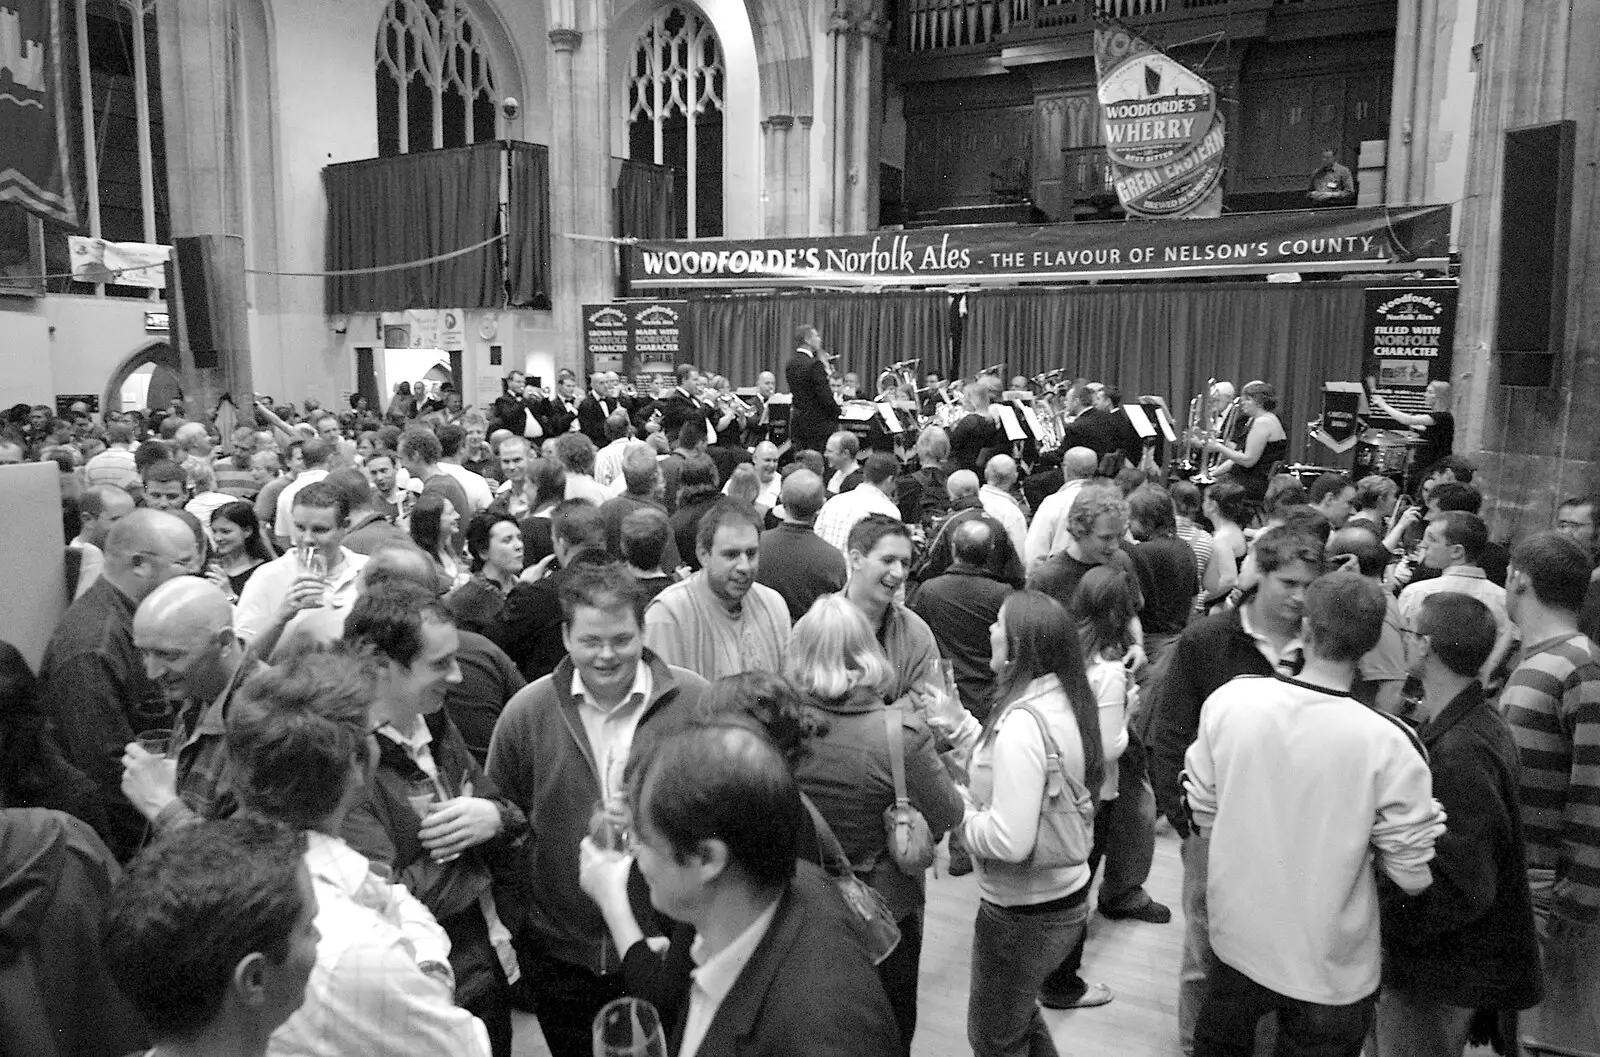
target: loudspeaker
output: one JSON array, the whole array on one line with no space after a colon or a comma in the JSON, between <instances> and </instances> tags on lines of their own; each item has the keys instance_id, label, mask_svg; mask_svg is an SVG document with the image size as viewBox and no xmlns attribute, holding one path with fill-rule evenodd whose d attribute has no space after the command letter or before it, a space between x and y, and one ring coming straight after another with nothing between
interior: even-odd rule
<instances>
[{"instance_id":1,"label":"loudspeaker","mask_svg":"<svg viewBox=\"0 0 1600 1057\"><path fill-rule=\"evenodd\" d=\"M1499 357L1500 383L1509 386L1548 387L1553 384L1555 359L1564 342L1568 256L1571 220L1575 122L1567 121L1510 130L1505 134L1498 295L1494 348Z\"/></svg>"},{"instance_id":2,"label":"loudspeaker","mask_svg":"<svg viewBox=\"0 0 1600 1057\"><path fill-rule=\"evenodd\" d=\"M172 252L177 283L174 316L181 320L181 337L193 355L195 367L199 369L219 367L219 338L216 325L221 316L213 307L214 291L218 288L213 240L202 236L174 238Z\"/></svg>"}]
</instances>

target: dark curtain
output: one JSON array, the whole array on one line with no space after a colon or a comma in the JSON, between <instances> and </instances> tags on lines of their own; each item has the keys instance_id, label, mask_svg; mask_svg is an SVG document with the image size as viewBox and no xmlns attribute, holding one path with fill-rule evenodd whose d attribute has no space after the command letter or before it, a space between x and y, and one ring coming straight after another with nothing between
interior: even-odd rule
<instances>
[{"instance_id":1,"label":"dark curtain","mask_svg":"<svg viewBox=\"0 0 1600 1057\"><path fill-rule=\"evenodd\" d=\"M549 165L548 148L537 144L513 142L507 144L509 172L508 187L508 234L506 250L509 303L514 306L550 309L551 243L549 204Z\"/></svg>"},{"instance_id":2,"label":"dark curtain","mask_svg":"<svg viewBox=\"0 0 1600 1057\"><path fill-rule=\"evenodd\" d=\"M632 160L622 160L619 165L614 200L617 236L656 239L671 239L678 236L678 205L675 193L676 171L670 167Z\"/></svg>"},{"instance_id":3,"label":"dark curtain","mask_svg":"<svg viewBox=\"0 0 1600 1057\"><path fill-rule=\"evenodd\" d=\"M1279 394L1277 413L1290 439L1290 460L1337 466L1341 460L1307 438L1306 424L1320 413L1322 382L1360 379L1364 286L1351 283L1213 283L1047 289L980 290L969 293L962 373L1005 360L1008 375L1032 375L1064 366L1072 376L1117 384L1126 396L1153 394L1165 397L1181 430L1188 402L1212 377L1241 385L1256 378L1271 383Z\"/></svg>"},{"instance_id":4,"label":"dark curtain","mask_svg":"<svg viewBox=\"0 0 1600 1057\"><path fill-rule=\"evenodd\" d=\"M324 168L323 178L328 204L326 263L329 271L384 265L423 259L484 241L498 232L501 145L486 144L346 163ZM501 248L492 244L480 250L431 265L355 276L329 276L325 283L326 311L331 314L453 307L466 308L498 307L503 303L504 289Z\"/></svg>"},{"instance_id":5,"label":"dark curtain","mask_svg":"<svg viewBox=\"0 0 1600 1057\"><path fill-rule=\"evenodd\" d=\"M808 322L820 329L825 347L839 355L834 367L841 373L856 371L860 376L862 390L872 395L877 375L895 361L920 357L919 374L943 365L949 340L948 296L942 291L887 291L879 293L814 293L708 296L691 299L689 309L697 367L727 376L735 386L753 385L759 372L768 369L777 375L780 391L788 391L783 379L783 363L793 350L796 328Z\"/></svg>"}]
</instances>

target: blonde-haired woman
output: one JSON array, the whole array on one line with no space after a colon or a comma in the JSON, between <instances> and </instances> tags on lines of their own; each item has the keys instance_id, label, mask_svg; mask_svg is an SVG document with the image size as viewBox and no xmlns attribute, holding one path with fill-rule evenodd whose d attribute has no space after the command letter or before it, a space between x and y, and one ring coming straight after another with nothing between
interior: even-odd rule
<instances>
[{"instance_id":1,"label":"blonde-haired woman","mask_svg":"<svg viewBox=\"0 0 1600 1057\"><path fill-rule=\"evenodd\" d=\"M903 1045L909 1053L916 1020L917 986L926 894L923 874L909 875L897 867L887 847L883 815L896 799L884 702L894 683L894 673L864 614L841 594L821 596L793 628L784 675L828 721L828 732L810 741L810 750L795 767L798 781L832 828L857 874L881 893L900 924L901 944L878 968L900 1028ZM922 718L908 711L899 717L907 796L927 821L934 842L961 819L964 804L937 756L931 732Z\"/></svg>"}]
</instances>

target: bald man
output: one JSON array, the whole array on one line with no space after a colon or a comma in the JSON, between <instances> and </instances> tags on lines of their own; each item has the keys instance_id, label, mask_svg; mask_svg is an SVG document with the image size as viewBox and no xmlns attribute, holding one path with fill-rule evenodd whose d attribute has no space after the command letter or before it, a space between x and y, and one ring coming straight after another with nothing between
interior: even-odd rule
<instances>
[{"instance_id":1,"label":"bald man","mask_svg":"<svg viewBox=\"0 0 1600 1057\"><path fill-rule=\"evenodd\" d=\"M979 491L980 504L985 511L1003 526L1014 548L1019 554L1024 552L1027 530L1027 515L1013 494L1018 480L1018 465L1010 455L997 454L988 461L984 469L985 480Z\"/></svg>"},{"instance_id":2,"label":"bald man","mask_svg":"<svg viewBox=\"0 0 1600 1057\"><path fill-rule=\"evenodd\" d=\"M41 670L38 701L51 715L66 757L94 781L108 818L101 836L123 862L137 851L147 824L121 793L123 747L141 730L170 726L171 709L147 672L133 638L133 618L138 605L161 585L177 577L200 572L200 559L196 537L184 520L163 511L137 510L118 521L107 534L102 575L64 614L47 647Z\"/></svg>"},{"instance_id":3,"label":"bald man","mask_svg":"<svg viewBox=\"0 0 1600 1057\"><path fill-rule=\"evenodd\" d=\"M142 602L134 615L133 636L148 675L177 713L173 726L173 752L165 756L148 752L136 742L126 744L122 758L122 793L152 825L155 835L208 818L231 816L236 805L225 784L224 718L236 688L265 665L255 660L245 664L245 652L233 631L233 608L220 588L201 578L185 576L161 585Z\"/></svg>"},{"instance_id":4,"label":"bald man","mask_svg":"<svg viewBox=\"0 0 1600 1057\"><path fill-rule=\"evenodd\" d=\"M826 500L825 486L821 477L809 469L793 469L781 482L780 496L783 521L776 527L766 531L760 536L757 582L774 589L784 598L792 620L797 620L808 612L815 598L842 590L848 577L846 559L840 551L816 535L813 526Z\"/></svg>"},{"instance_id":5,"label":"bald man","mask_svg":"<svg viewBox=\"0 0 1600 1057\"><path fill-rule=\"evenodd\" d=\"M1087 447L1072 447L1063 456L1062 469L1064 480L1061 488L1040 502L1027 533L1023 552L1027 568L1032 568L1068 545L1070 537L1067 527L1067 517L1074 499L1086 480L1094 476L1098 460L1095 450Z\"/></svg>"}]
</instances>

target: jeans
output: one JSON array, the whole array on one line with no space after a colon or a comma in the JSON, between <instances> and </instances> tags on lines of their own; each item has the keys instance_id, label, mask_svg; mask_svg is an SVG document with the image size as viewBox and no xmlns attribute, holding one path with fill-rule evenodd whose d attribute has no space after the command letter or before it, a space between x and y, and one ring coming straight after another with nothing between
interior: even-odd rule
<instances>
[{"instance_id":1,"label":"jeans","mask_svg":"<svg viewBox=\"0 0 1600 1057\"><path fill-rule=\"evenodd\" d=\"M1372 1024L1376 994L1347 1005L1325 1005L1295 999L1273 992L1222 961L1214 961L1208 977L1205 1001L1196 1028L1194 1043L1196 1057L1251 1057L1255 1053L1258 1021L1272 1011L1278 1015L1275 1057L1359 1057Z\"/></svg>"},{"instance_id":2,"label":"jeans","mask_svg":"<svg viewBox=\"0 0 1600 1057\"><path fill-rule=\"evenodd\" d=\"M1600 962L1600 925L1578 925L1552 914L1554 875L1549 869L1530 869L1528 875L1540 945L1544 988L1544 1001L1521 1016L1521 1034L1530 1041L1589 1052L1600 1052Z\"/></svg>"},{"instance_id":3,"label":"jeans","mask_svg":"<svg viewBox=\"0 0 1600 1057\"><path fill-rule=\"evenodd\" d=\"M1185 930L1179 980L1178 1013L1180 1045L1185 1057L1195 1053L1195 1030L1206 991L1207 973L1214 959L1210 948L1206 897L1209 839L1192 832L1180 845L1183 870L1182 904L1185 917Z\"/></svg>"},{"instance_id":4,"label":"jeans","mask_svg":"<svg viewBox=\"0 0 1600 1057\"><path fill-rule=\"evenodd\" d=\"M1118 796L1104 805L1106 832L1102 846L1105 868L1098 897L1098 906L1103 912L1135 908L1151 901L1143 887L1149 876L1154 857L1156 804L1148 775L1144 745L1130 729L1128 748L1119 761Z\"/></svg>"},{"instance_id":5,"label":"jeans","mask_svg":"<svg viewBox=\"0 0 1600 1057\"><path fill-rule=\"evenodd\" d=\"M892 953L876 967L898 1026L904 1051L909 1054L916 1025L920 958L923 942L924 908L920 907L897 922L901 932L900 942Z\"/></svg>"},{"instance_id":6,"label":"jeans","mask_svg":"<svg viewBox=\"0 0 1600 1057\"><path fill-rule=\"evenodd\" d=\"M1082 930L1088 914L1087 902L1044 913L1023 913L982 900L974 925L967 1035L975 1057L1056 1057L1057 1051L1038 1006L1038 994L1045 977L1066 956Z\"/></svg>"},{"instance_id":7,"label":"jeans","mask_svg":"<svg viewBox=\"0 0 1600 1057\"><path fill-rule=\"evenodd\" d=\"M1445 1005L1386 985L1380 992L1376 1013L1375 1046L1371 1057L1463 1057L1474 1012L1472 1008Z\"/></svg>"}]
</instances>

